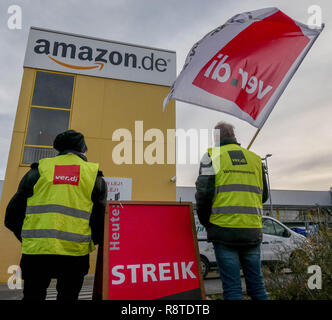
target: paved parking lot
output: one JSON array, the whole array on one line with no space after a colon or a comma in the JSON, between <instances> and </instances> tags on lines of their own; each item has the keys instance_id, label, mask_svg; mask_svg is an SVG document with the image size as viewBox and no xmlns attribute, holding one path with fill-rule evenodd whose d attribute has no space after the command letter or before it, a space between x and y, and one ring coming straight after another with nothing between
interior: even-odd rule
<instances>
[{"instance_id":1,"label":"paved parking lot","mask_svg":"<svg viewBox=\"0 0 332 320\"><path fill-rule=\"evenodd\" d=\"M221 281L219 280L219 276L217 272L211 272L208 276L204 281L204 284L206 295L216 294L220 294L222 292ZM7 283L0 283L0 300L21 300L23 296L22 290L17 289L13 290L8 289ZM91 300L92 296L93 284L94 276L88 275L85 279L82 289L79 296L79 300ZM52 280L47 292L47 300L56 300L56 280Z\"/></svg>"}]
</instances>

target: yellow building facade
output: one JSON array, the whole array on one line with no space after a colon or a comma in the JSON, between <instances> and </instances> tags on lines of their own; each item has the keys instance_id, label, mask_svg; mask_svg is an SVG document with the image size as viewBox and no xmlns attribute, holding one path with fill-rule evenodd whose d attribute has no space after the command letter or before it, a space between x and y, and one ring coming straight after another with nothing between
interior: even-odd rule
<instances>
[{"instance_id":1,"label":"yellow building facade","mask_svg":"<svg viewBox=\"0 0 332 320\"><path fill-rule=\"evenodd\" d=\"M6 282L11 275L8 271L9 266L19 264L21 253L20 243L3 224L6 207L10 199L16 192L19 182L29 169L31 163L36 162L41 158L57 155L52 146L55 135L68 129L73 129L83 133L88 147L87 157L89 161L99 163L105 177L131 178L131 200L176 201L176 185L169 180L176 175L175 158L169 154L175 154L175 141L169 134L176 126L174 101L170 103L164 113L162 109L162 102L167 95L176 75L176 59L175 52L120 43L35 28L31 28L25 58L21 88L10 148L0 207L0 282ZM96 250L91 256L89 273L94 273L96 254Z\"/></svg>"}]
</instances>

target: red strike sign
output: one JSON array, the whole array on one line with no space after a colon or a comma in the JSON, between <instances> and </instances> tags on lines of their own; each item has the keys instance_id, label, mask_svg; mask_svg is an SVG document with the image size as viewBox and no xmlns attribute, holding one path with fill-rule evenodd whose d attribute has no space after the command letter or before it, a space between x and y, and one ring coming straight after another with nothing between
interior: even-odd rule
<instances>
[{"instance_id":1,"label":"red strike sign","mask_svg":"<svg viewBox=\"0 0 332 320\"><path fill-rule=\"evenodd\" d=\"M127 204L120 205L111 203L109 208L108 279L108 296L109 300L125 299L146 300L166 297L171 299L175 295L188 294L191 298L200 293L200 284L192 228L190 207L182 205Z\"/></svg>"},{"instance_id":2,"label":"red strike sign","mask_svg":"<svg viewBox=\"0 0 332 320\"><path fill-rule=\"evenodd\" d=\"M214 56L201 70L197 75L193 82L194 85L212 94L234 102L242 110L255 120L280 84L288 71L300 54L310 41L310 39L302 33L301 28L290 18L279 10L276 13L252 24L243 30L218 52Z\"/></svg>"}]
</instances>

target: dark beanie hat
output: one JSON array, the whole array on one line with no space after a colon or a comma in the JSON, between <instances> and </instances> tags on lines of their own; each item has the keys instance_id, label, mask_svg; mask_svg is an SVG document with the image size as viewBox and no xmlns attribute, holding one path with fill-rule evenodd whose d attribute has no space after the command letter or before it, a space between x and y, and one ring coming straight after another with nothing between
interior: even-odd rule
<instances>
[{"instance_id":1,"label":"dark beanie hat","mask_svg":"<svg viewBox=\"0 0 332 320\"><path fill-rule=\"evenodd\" d=\"M67 150L72 150L83 153L87 151L87 146L86 146L83 134L79 133L74 130L68 130L64 132L57 135L54 141L53 145L54 149L55 149L60 152Z\"/></svg>"}]
</instances>

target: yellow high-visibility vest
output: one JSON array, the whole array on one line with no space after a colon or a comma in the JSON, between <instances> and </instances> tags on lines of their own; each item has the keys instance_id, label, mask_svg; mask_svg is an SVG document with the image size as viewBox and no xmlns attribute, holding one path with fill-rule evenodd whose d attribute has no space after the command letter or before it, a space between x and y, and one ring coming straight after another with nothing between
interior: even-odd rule
<instances>
[{"instance_id":1,"label":"yellow high-visibility vest","mask_svg":"<svg viewBox=\"0 0 332 320\"><path fill-rule=\"evenodd\" d=\"M262 201L263 186L262 165L260 157L254 153L235 144L229 144L219 147L209 148L208 150L215 173L215 194L213 199L212 210L210 217L210 223L214 224L220 227L238 229L253 228L262 229L262 219L261 217L263 212Z\"/></svg>"},{"instance_id":2,"label":"yellow high-visibility vest","mask_svg":"<svg viewBox=\"0 0 332 320\"><path fill-rule=\"evenodd\" d=\"M27 201L26 213L22 229L22 253L27 254L48 254L78 256L86 255L95 249L91 236L91 229L89 225L90 216L92 211L93 203L91 199L91 195L95 184L99 166L98 164L85 161L78 156L70 153L65 155L61 155L54 158L45 158L40 160L38 168L40 177L35 185L33 194Z\"/></svg>"}]
</instances>

